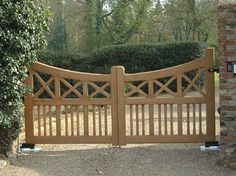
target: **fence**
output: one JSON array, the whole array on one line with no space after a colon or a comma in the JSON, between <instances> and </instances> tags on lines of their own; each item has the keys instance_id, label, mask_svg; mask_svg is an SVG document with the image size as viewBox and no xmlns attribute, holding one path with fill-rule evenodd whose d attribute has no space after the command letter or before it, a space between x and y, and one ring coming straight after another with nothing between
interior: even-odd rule
<instances>
[{"instance_id":1,"label":"fence","mask_svg":"<svg viewBox=\"0 0 236 176\"><path fill-rule=\"evenodd\" d=\"M105 143L109 143L115 145L124 145L130 143L195 142L202 142L215 140L215 116L214 73L208 71L213 67L213 49L208 49L205 57L197 59L185 64L161 70L155 71L132 74L125 74L124 68L120 66L113 67L110 74L97 74L77 72L57 68L40 63L34 63L29 71L29 75L25 83L33 88L33 92L25 97L25 119L26 143Z\"/></svg>"}]
</instances>

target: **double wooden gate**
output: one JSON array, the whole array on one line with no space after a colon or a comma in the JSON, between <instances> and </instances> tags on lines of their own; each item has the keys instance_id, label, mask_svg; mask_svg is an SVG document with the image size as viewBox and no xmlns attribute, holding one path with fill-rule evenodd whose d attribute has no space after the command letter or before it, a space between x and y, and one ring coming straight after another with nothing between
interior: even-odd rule
<instances>
[{"instance_id":1,"label":"double wooden gate","mask_svg":"<svg viewBox=\"0 0 236 176\"><path fill-rule=\"evenodd\" d=\"M25 97L25 121L26 143L61 143L110 143L114 145L123 145L131 143L151 143L202 142L215 140L215 106L214 83L214 73L208 70L213 67L213 49L208 49L205 57L197 59L188 63L171 68L155 71L133 74L125 74L124 68L119 66L112 67L111 74L96 74L77 72L57 68L40 63L35 63L29 71L29 76L25 83L33 88L33 92Z\"/></svg>"}]
</instances>

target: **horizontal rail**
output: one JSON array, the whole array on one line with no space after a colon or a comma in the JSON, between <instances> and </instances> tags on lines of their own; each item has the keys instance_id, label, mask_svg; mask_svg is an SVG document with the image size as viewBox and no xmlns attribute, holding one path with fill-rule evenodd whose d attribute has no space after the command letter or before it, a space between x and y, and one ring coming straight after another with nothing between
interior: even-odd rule
<instances>
[{"instance_id":1,"label":"horizontal rail","mask_svg":"<svg viewBox=\"0 0 236 176\"><path fill-rule=\"evenodd\" d=\"M154 98L140 97L130 97L125 99L125 104L131 105L140 104L181 104L202 103L206 103L207 101L208 100L204 97L182 97L164 98L159 98L152 97Z\"/></svg>"},{"instance_id":2,"label":"horizontal rail","mask_svg":"<svg viewBox=\"0 0 236 176\"><path fill-rule=\"evenodd\" d=\"M74 136L47 136L39 137L35 136L33 140L34 143L41 144L102 144L108 144L112 143L112 136L84 136L80 137Z\"/></svg>"},{"instance_id":3,"label":"horizontal rail","mask_svg":"<svg viewBox=\"0 0 236 176\"><path fill-rule=\"evenodd\" d=\"M185 73L186 72L192 71L192 70L201 68L206 67L206 58L200 58L193 61L183 64L168 68L154 71L145 72L130 74L126 74L125 77L125 81L130 81L151 80L155 79L168 77L176 75Z\"/></svg>"},{"instance_id":4,"label":"horizontal rail","mask_svg":"<svg viewBox=\"0 0 236 176\"><path fill-rule=\"evenodd\" d=\"M34 98L32 101L34 106L35 105L55 105L53 106L62 105L109 105L113 102L112 101L111 99L104 99L100 98L98 99L80 99L82 100L78 99L70 99L62 100L46 99L38 99L34 100Z\"/></svg>"},{"instance_id":5,"label":"horizontal rail","mask_svg":"<svg viewBox=\"0 0 236 176\"><path fill-rule=\"evenodd\" d=\"M80 72L73 71L65 69L59 68L52 66L47 65L39 62L36 62L32 64L31 69L33 71L43 72L44 73L49 74L55 77L67 78L72 79L84 81L110 81L111 79L111 75L109 74L99 74Z\"/></svg>"},{"instance_id":6,"label":"horizontal rail","mask_svg":"<svg viewBox=\"0 0 236 176\"><path fill-rule=\"evenodd\" d=\"M208 135L159 135L157 136L153 135L151 136L126 136L126 140L131 144L140 143L197 143L214 140Z\"/></svg>"}]
</instances>

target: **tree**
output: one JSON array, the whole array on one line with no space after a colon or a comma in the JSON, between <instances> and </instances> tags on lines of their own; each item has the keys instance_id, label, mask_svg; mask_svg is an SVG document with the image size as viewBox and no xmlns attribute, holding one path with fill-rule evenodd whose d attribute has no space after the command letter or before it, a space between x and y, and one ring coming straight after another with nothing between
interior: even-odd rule
<instances>
[{"instance_id":1,"label":"tree","mask_svg":"<svg viewBox=\"0 0 236 176\"><path fill-rule=\"evenodd\" d=\"M0 153L7 155L12 148L12 142L16 139L19 134L20 128L20 120L22 116L22 112L23 106L22 101L23 97L28 90L25 86L23 82L27 76L27 68L37 59L36 54L37 50L46 44L45 32L49 30L47 25L48 19L48 12L43 9L40 0L0 0L0 69L0 140Z\"/></svg>"}]
</instances>

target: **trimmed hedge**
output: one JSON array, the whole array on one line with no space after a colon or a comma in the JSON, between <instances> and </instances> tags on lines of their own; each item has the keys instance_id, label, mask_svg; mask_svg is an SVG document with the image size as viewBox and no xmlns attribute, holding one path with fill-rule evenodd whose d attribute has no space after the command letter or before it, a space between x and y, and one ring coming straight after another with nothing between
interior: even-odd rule
<instances>
[{"instance_id":1,"label":"trimmed hedge","mask_svg":"<svg viewBox=\"0 0 236 176\"><path fill-rule=\"evenodd\" d=\"M52 53L48 52L40 53L39 57L40 61L45 63L59 67L73 70L90 72L101 73L109 73L111 67L117 65L121 65L125 67L127 73L131 73L145 71L156 70L165 68L177 65L188 62L204 55L204 52L206 48L205 44L197 42L172 42L174 43L156 44L132 44L116 45L105 47L94 52L88 55L63 53Z\"/></svg>"}]
</instances>

